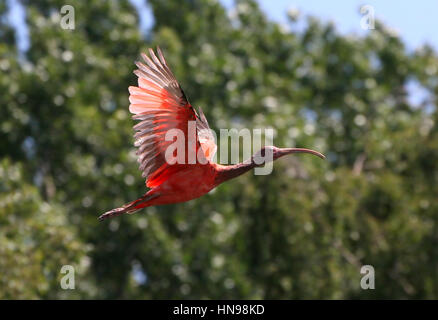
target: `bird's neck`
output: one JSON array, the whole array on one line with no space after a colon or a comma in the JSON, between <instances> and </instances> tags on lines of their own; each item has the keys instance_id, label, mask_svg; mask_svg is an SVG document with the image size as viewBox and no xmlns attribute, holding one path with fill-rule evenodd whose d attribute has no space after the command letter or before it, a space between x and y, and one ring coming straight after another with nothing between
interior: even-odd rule
<instances>
[{"instance_id":1,"label":"bird's neck","mask_svg":"<svg viewBox=\"0 0 438 320\"><path fill-rule=\"evenodd\" d=\"M221 165L217 165L216 169L217 171L216 177L215 180L216 185L218 185L226 181L237 177L243 174L256 167L257 166L252 159L248 159L248 160L238 164L225 166Z\"/></svg>"}]
</instances>

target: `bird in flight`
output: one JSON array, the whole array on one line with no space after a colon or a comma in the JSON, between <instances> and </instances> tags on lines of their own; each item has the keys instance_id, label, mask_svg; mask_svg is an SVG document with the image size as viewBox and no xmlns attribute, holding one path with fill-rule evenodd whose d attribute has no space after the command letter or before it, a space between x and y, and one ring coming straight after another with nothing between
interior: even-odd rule
<instances>
[{"instance_id":1,"label":"bird in flight","mask_svg":"<svg viewBox=\"0 0 438 320\"><path fill-rule=\"evenodd\" d=\"M129 86L130 112L134 114L133 119L141 121L133 127L136 132L134 136L140 170L149 190L141 197L118 208L109 211L99 216L100 220L124 214L131 214L144 207L190 201L205 194L220 184L243 174L254 168L263 165L256 159L270 154L267 161L272 161L289 154L296 153L309 153L325 159L324 155L314 150L299 148L278 148L274 146L265 146L246 161L233 165L221 165L212 161L217 149L216 143L205 116L199 107L197 112L188 101L181 87L169 67L160 49L157 47L157 56L153 50L149 49L149 56L141 54L146 63L136 62L138 69L133 72L138 76L138 86ZM182 133L183 145L194 151L199 161L189 161L189 152L182 152L178 154L179 149L173 150L171 147L175 141L167 138L166 134L172 130L176 130ZM175 154L172 150L177 152L176 157L182 161L169 161L169 158L175 159Z\"/></svg>"}]
</instances>

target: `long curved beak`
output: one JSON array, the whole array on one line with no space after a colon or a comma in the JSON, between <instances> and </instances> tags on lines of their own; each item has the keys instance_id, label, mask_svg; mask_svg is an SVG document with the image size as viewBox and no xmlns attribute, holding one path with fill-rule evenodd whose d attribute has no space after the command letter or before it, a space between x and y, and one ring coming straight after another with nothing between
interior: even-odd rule
<instances>
[{"instance_id":1,"label":"long curved beak","mask_svg":"<svg viewBox=\"0 0 438 320\"><path fill-rule=\"evenodd\" d=\"M326 157L322 154L321 153L310 149L300 148L280 148L280 157L286 155L294 153L307 153L312 154L322 159L326 159Z\"/></svg>"}]
</instances>

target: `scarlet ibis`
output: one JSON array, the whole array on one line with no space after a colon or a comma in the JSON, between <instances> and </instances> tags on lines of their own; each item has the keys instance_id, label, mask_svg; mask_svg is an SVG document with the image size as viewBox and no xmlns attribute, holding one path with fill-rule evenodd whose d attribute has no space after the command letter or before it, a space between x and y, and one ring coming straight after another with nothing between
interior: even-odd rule
<instances>
[{"instance_id":1,"label":"scarlet ibis","mask_svg":"<svg viewBox=\"0 0 438 320\"><path fill-rule=\"evenodd\" d=\"M205 116L199 107L197 112L188 101L181 87L169 67L160 49L157 48L158 59L153 49L149 49L150 57L145 54L141 54L146 63L136 62L138 69L134 71L138 78L138 87L134 86L129 87L130 112L134 114L133 119L141 121L133 127L136 132L134 145L138 147L137 154L143 176L146 180L146 186L151 189L136 200L102 214L99 220L124 214L131 214L142 208L151 206L189 201L205 194L220 184L236 177L260 165L260 161L255 161L255 156L268 152L272 154L271 161L292 153L309 153L324 159L324 155L314 150L298 148L278 148L274 146L265 146L260 151L244 162L233 165L220 165L212 161L217 147ZM201 154L206 161L198 161L194 163L169 163L166 159L166 149L173 143L165 138L167 131L175 128L181 130L184 134L184 139L194 141L196 146L196 154ZM191 133L188 129L190 121L195 121L196 130Z\"/></svg>"}]
</instances>

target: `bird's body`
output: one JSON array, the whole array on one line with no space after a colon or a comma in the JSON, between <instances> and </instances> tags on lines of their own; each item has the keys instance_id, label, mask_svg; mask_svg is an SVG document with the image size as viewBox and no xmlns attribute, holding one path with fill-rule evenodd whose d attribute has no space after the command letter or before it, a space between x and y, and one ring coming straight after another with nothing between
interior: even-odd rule
<instances>
[{"instance_id":1,"label":"bird's body","mask_svg":"<svg viewBox=\"0 0 438 320\"><path fill-rule=\"evenodd\" d=\"M137 152L140 168L146 181L146 186L151 189L138 199L126 204L122 207L111 210L100 216L100 220L114 216L134 212L145 207L189 201L205 194L220 184L244 173L262 164L255 160L256 156L270 151L272 155L271 161L288 154L295 153L310 153L325 158L322 154L309 149L291 148L264 147L252 157L244 162L235 165L225 166L212 162L217 147L207 121L201 109L197 113L189 102L166 62L158 47L158 59L153 50L149 50L150 56L142 55L147 65L140 62L136 63L139 69L134 72L138 77L138 87L129 86L130 98L130 111L134 114L133 119L142 121L135 125L135 145L139 148ZM168 137L168 133L176 133L173 137L183 145L185 151L181 152L177 147L174 151L175 140ZM194 159L190 158L190 151L195 155ZM177 140L180 134L183 140Z\"/></svg>"},{"instance_id":2,"label":"bird's body","mask_svg":"<svg viewBox=\"0 0 438 320\"><path fill-rule=\"evenodd\" d=\"M151 194L160 194L160 196L150 201L149 205L157 205L189 201L199 197L207 193L216 187L215 180L217 173L214 165L210 163L203 165L187 165L157 187L151 190Z\"/></svg>"}]
</instances>

